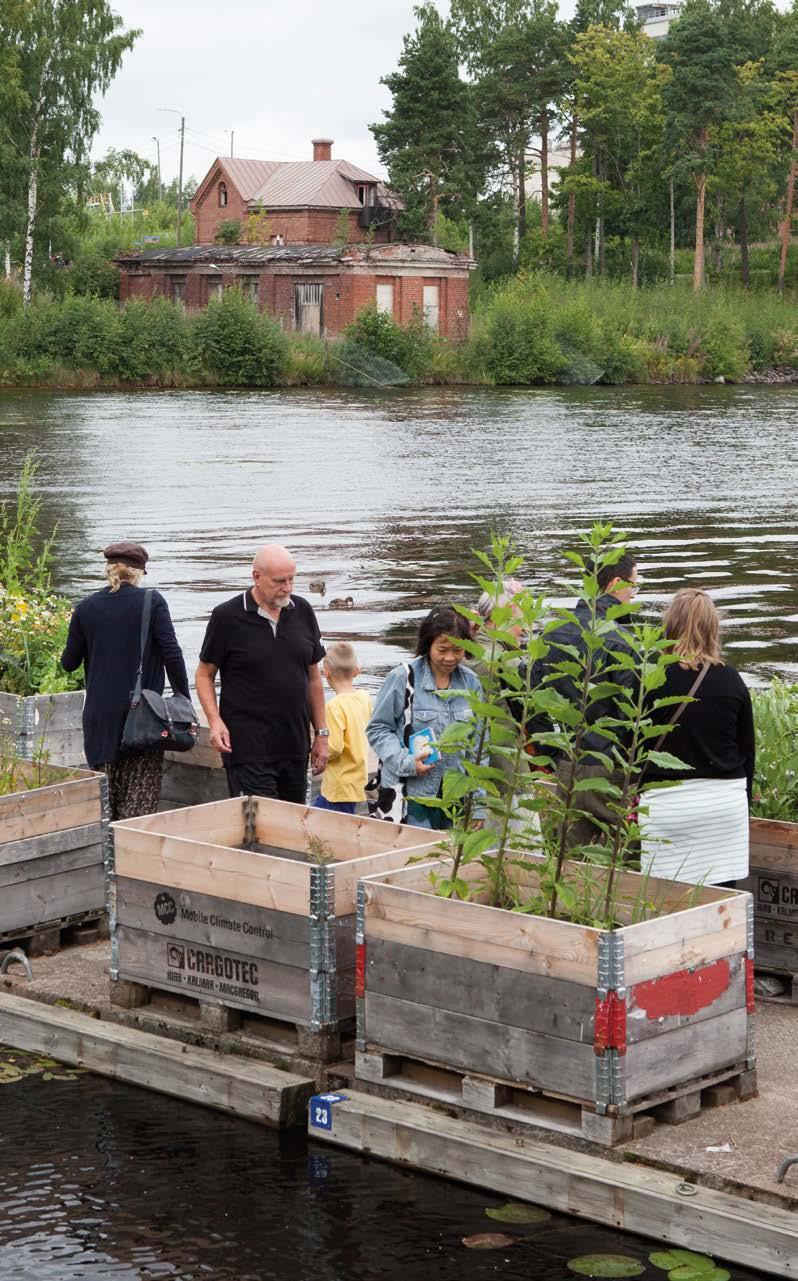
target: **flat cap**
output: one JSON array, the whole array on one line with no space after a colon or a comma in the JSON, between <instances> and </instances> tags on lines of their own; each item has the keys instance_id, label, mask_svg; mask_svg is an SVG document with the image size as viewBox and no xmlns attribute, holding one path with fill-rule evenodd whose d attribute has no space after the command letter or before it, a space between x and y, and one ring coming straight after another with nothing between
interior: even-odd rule
<instances>
[{"instance_id":1,"label":"flat cap","mask_svg":"<svg viewBox=\"0 0 798 1281\"><path fill-rule=\"evenodd\" d=\"M102 553L108 562L118 562L146 572L146 564L149 558L148 552L142 545L128 541L122 541L108 545Z\"/></svg>"}]
</instances>

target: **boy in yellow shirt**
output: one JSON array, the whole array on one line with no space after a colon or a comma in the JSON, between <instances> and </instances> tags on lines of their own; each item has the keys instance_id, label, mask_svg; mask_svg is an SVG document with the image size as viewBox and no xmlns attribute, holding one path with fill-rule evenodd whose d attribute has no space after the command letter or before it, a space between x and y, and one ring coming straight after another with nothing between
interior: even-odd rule
<instances>
[{"instance_id":1,"label":"boy in yellow shirt","mask_svg":"<svg viewBox=\"0 0 798 1281\"><path fill-rule=\"evenodd\" d=\"M367 742L365 730L371 715L372 707L370 696L364 691L354 689L353 682L360 672L354 647L346 642L334 642L328 646L322 672L335 695L325 707L329 732L329 761L322 778L321 792L314 802L316 807L351 814L355 813L356 803L364 801L367 776Z\"/></svg>"}]
</instances>

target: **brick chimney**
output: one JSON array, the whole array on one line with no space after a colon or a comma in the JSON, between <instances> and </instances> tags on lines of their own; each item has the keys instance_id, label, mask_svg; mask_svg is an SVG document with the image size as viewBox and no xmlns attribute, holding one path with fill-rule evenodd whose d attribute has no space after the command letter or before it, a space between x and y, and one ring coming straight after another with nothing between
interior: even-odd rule
<instances>
[{"instance_id":1,"label":"brick chimney","mask_svg":"<svg viewBox=\"0 0 798 1281\"><path fill-rule=\"evenodd\" d=\"M313 151L313 161L330 161L332 158L332 152L333 140L325 138L312 139Z\"/></svg>"}]
</instances>

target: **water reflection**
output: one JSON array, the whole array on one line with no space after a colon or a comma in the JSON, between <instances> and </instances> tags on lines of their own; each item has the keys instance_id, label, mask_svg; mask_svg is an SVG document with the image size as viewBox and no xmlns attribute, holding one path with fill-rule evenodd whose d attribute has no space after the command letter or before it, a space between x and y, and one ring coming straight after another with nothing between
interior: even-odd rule
<instances>
[{"instance_id":1,"label":"water reflection","mask_svg":"<svg viewBox=\"0 0 798 1281\"><path fill-rule=\"evenodd\" d=\"M301 1133L281 1134L149 1092L86 1076L71 1084L32 1078L3 1090L0 1156L0 1281L202 1281L416 1281L486 1281L499 1275L511 1281L564 1281L566 1260L579 1253L624 1252L645 1261L652 1244L554 1215L540 1226L506 1228L520 1243L509 1249L474 1253L461 1246L462 1236L508 1227L486 1218L484 1209L505 1199L315 1144L308 1147ZM757 1281L756 1274L735 1267L734 1281Z\"/></svg>"},{"instance_id":2,"label":"water reflection","mask_svg":"<svg viewBox=\"0 0 798 1281\"><path fill-rule=\"evenodd\" d=\"M515 536L527 556L527 580L552 596L568 595L570 585L558 549L595 517L622 524L642 554L643 600L654 610L684 581L710 588L726 611L730 653L755 681L777 671L798 675L798 587L794 567L798 486L795 388L649 387L624 389L462 390L317 391L68 395L8 394L0 398L5 487L32 445L40 449L47 517L61 522L60 582L75 595L98 584L99 548L116 537L145 541L154 559L149 581L167 592L191 663L195 660L209 609L245 582L252 550L265 539L282 539L297 550L300 567L298 585L318 608L326 637L354 639L371 685L404 654L418 618L436 599L471 597L469 547L485 545L492 528ZM352 611L332 610L329 600L351 594L356 602ZM328 586L324 597L307 592L308 581L321 577Z\"/></svg>"}]
</instances>

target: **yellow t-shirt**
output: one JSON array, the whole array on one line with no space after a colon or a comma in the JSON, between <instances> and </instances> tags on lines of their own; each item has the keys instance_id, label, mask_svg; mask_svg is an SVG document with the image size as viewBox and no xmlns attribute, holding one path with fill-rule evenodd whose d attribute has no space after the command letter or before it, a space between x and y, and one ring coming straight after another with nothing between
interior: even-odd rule
<instances>
[{"instance_id":1,"label":"yellow t-shirt","mask_svg":"<svg viewBox=\"0 0 798 1281\"><path fill-rule=\"evenodd\" d=\"M330 802L364 802L367 776L367 742L365 730L372 711L371 697L364 691L353 689L335 696L326 706L327 723L329 730L329 762L322 776L321 795Z\"/></svg>"}]
</instances>

